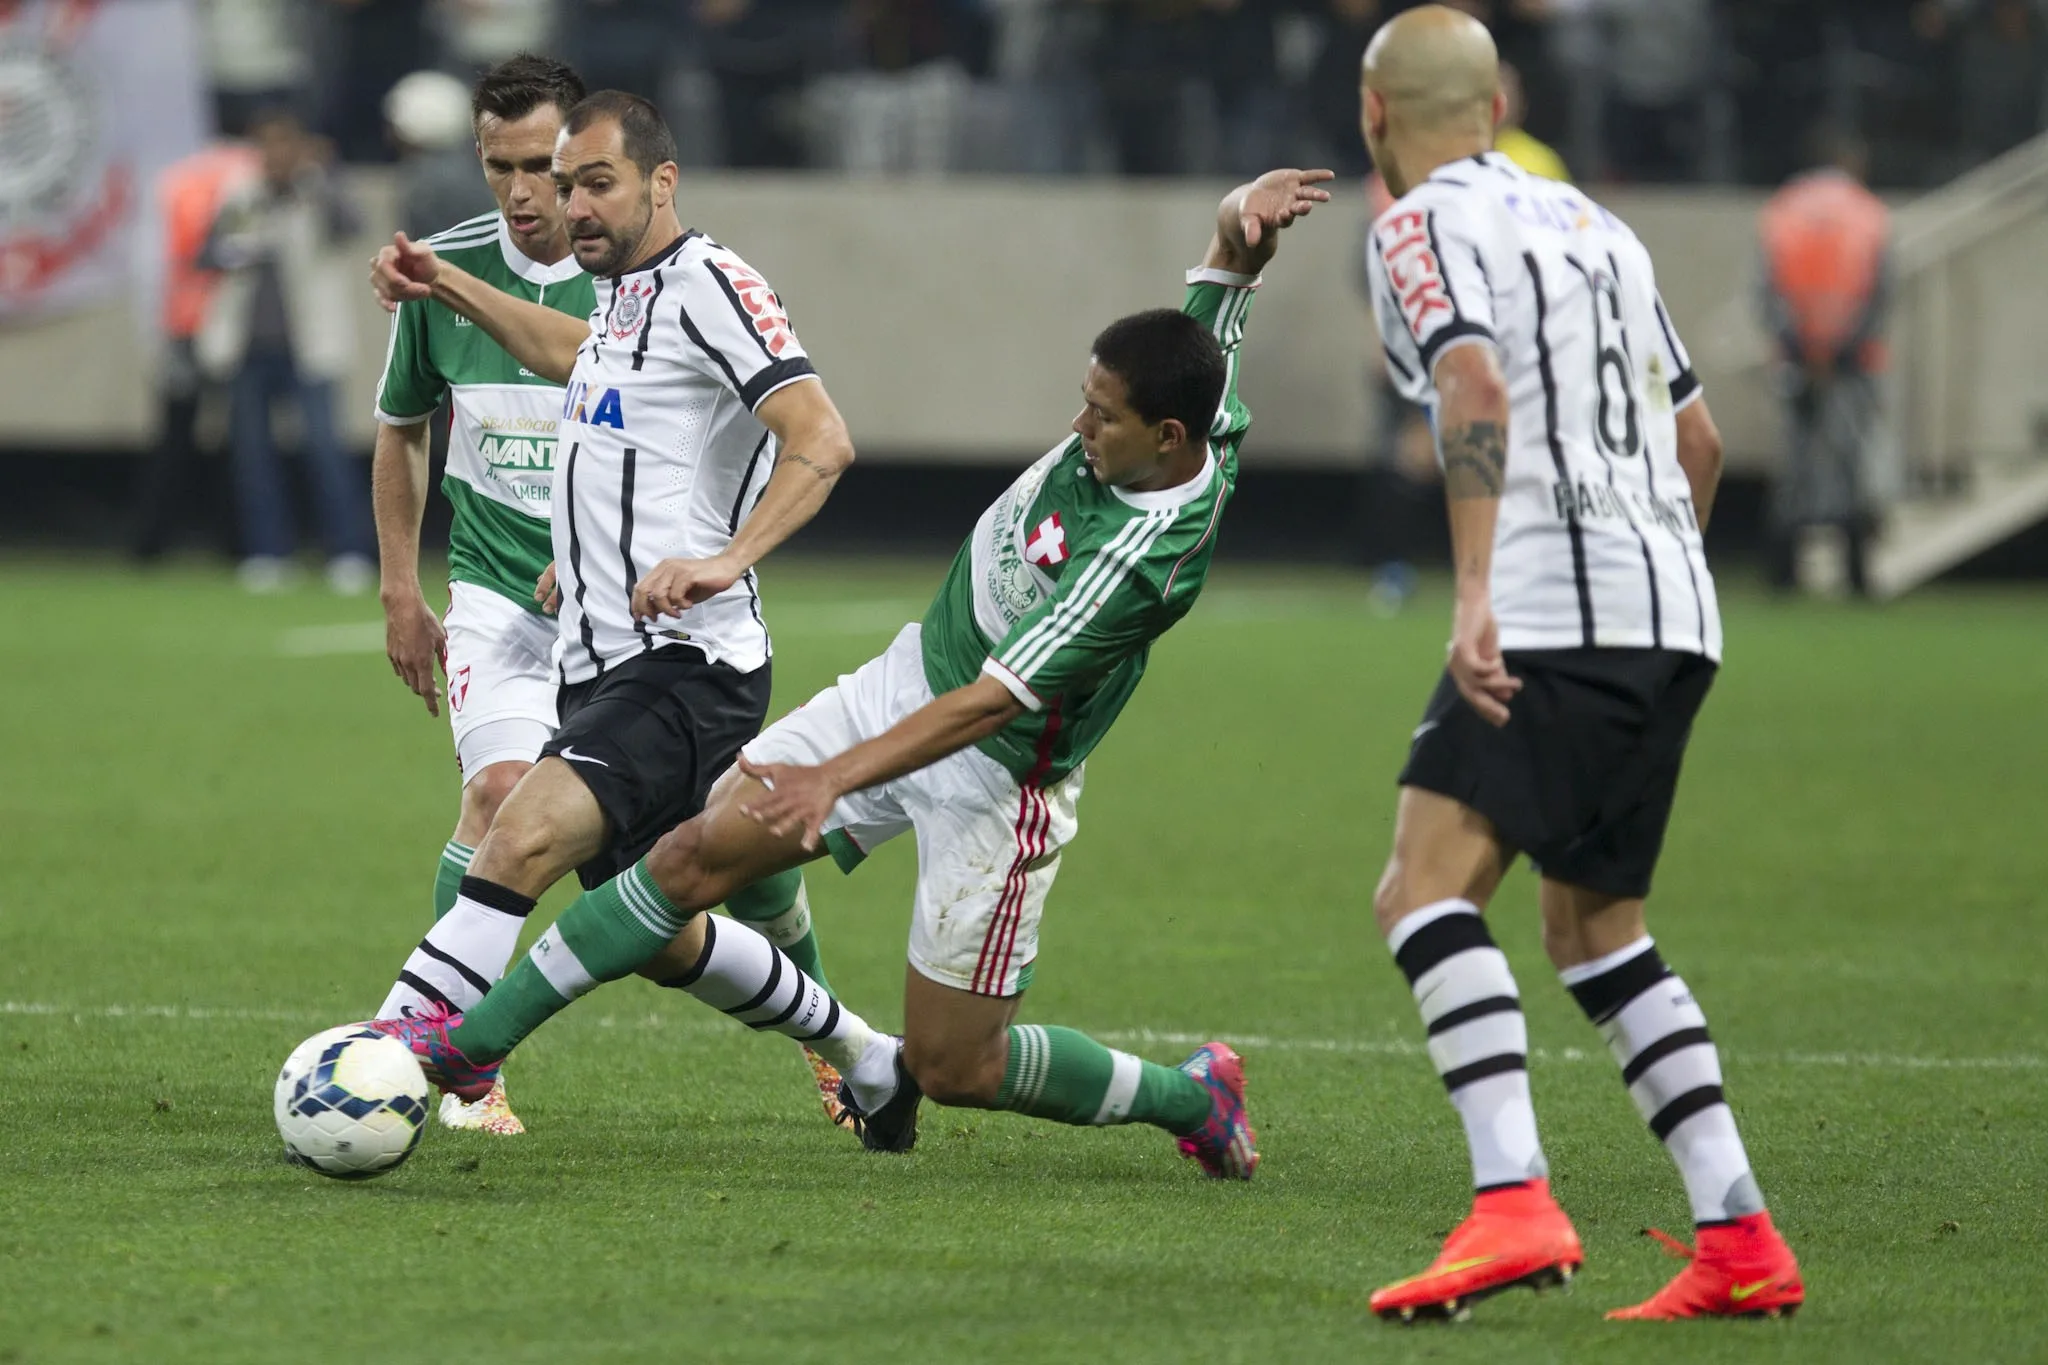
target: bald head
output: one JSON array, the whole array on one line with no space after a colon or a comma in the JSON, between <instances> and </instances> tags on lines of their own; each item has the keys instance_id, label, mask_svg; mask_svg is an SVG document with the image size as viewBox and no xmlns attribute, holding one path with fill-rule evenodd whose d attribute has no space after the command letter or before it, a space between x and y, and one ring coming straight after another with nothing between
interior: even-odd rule
<instances>
[{"instance_id":1,"label":"bald head","mask_svg":"<svg viewBox=\"0 0 2048 1365\"><path fill-rule=\"evenodd\" d=\"M1404 12L1377 30L1364 55L1362 77L1365 134L1375 161L1396 191L1394 161L1417 179L1444 161L1490 148L1499 110L1500 76L1496 46L1484 25L1464 12L1433 3ZM1406 162L1426 159L1439 150L1446 152L1427 167L1405 166Z\"/></svg>"}]
</instances>

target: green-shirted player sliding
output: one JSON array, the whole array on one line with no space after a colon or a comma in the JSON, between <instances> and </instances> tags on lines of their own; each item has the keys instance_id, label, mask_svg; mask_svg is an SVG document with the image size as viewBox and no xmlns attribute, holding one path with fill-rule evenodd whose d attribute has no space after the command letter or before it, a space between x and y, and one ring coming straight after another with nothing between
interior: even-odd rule
<instances>
[{"instance_id":1,"label":"green-shirted player sliding","mask_svg":"<svg viewBox=\"0 0 2048 1365\"><path fill-rule=\"evenodd\" d=\"M437 942L417 950L378 1013L389 1019L428 1002L458 1009L478 998L509 962L522 926L519 918L463 896L463 879L498 810L557 729L556 623L542 608L535 587L553 560L550 506L562 388L524 368L471 321L437 302L407 302L395 310L386 366L378 388L373 483L389 659L395 672L436 714L441 694L434 668L440 663L463 788L457 826L442 852L432 889ZM563 118L586 94L577 73L559 61L523 54L493 68L475 85L472 107L478 155L500 211L470 219L427 240L439 256L504 292L584 320L595 310L594 285L572 254L550 164ZM445 397L452 408L444 492L452 505L446 618L438 617L423 593L418 570L419 532L427 493L429 421ZM798 872L738 892L728 911L751 922L821 982L824 978ZM523 1132L500 1084L470 1103L444 1096L442 1123L501 1134ZM806 1050L829 1117L841 1122L837 1072Z\"/></svg>"},{"instance_id":2,"label":"green-shirted player sliding","mask_svg":"<svg viewBox=\"0 0 2048 1365\"><path fill-rule=\"evenodd\" d=\"M464 1017L378 1026L408 1041L437 1082L462 1094L482 1091L516 1043L579 994L631 972L689 977L722 950L707 910L736 888L830 852L848 868L879 842L914 829L920 853L901 1046L870 1046L848 1072L843 1092L871 1149L904 1150L913 1144L920 1091L939 1103L1010 1110L1074 1125L1144 1122L1166 1129L1210 1176L1249 1179L1259 1161L1245 1112L1242 1063L1228 1046L1213 1041L1173 1068L1114 1051L1072 1029L1012 1023L1033 968L1038 922L1064 846L1074 837L1084 762L1138 686L1152 642L1188 612L1202 588L1250 419L1235 391L1239 350L1258 275L1284 227L1322 201L1331 172L1277 170L1225 197L1204 265L1189 273L1185 306L1124 317L1096 338L1073 436L1035 463L982 515L921 624L908 625L885 652L762 733L700 814L665 836L644 860L568 907L519 965ZM835 1002L826 1026L847 1027Z\"/></svg>"}]
</instances>

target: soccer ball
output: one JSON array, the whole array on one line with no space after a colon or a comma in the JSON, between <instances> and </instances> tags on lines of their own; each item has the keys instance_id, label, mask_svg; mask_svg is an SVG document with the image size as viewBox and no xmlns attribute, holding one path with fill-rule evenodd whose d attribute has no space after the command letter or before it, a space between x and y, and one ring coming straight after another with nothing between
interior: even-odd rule
<instances>
[{"instance_id":1,"label":"soccer ball","mask_svg":"<svg viewBox=\"0 0 2048 1365\"><path fill-rule=\"evenodd\" d=\"M428 1126L430 1087L416 1058L405 1044L357 1023L327 1030L302 1042L285 1060L276 1082L274 1104L276 1122L290 1161L339 1179L368 1179L398 1167L419 1144Z\"/></svg>"}]
</instances>

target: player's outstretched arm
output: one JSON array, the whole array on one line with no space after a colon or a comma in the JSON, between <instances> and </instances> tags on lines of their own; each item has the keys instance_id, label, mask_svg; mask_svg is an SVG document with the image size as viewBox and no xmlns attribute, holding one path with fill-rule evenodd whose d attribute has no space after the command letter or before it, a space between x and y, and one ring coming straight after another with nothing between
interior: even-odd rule
<instances>
[{"instance_id":1,"label":"player's outstretched arm","mask_svg":"<svg viewBox=\"0 0 2048 1365\"><path fill-rule=\"evenodd\" d=\"M816 849L824 822L840 797L914 772L992 735L1023 713L1024 708L1003 683L986 676L938 696L882 734L849 749L821 765L753 764L743 756L738 764L743 773L762 782L769 791L740 808L742 813L768 827L778 838L800 833L805 850Z\"/></svg>"},{"instance_id":2,"label":"player's outstretched arm","mask_svg":"<svg viewBox=\"0 0 2048 1365\"><path fill-rule=\"evenodd\" d=\"M1279 233L1298 219L1307 216L1317 204L1329 202L1329 192L1316 187L1335 178L1329 169L1301 170L1292 168L1272 170L1227 194L1218 206L1216 230L1203 266L1248 275L1256 275L1277 251Z\"/></svg>"},{"instance_id":3,"label":"player's outstretched arm","mask_svg":"<svg viewBox=\"0 0 2048 1365\"><path fill-rule=\"evenodd\" d=\"M856 455L844 421L820 380L807 378L772 392L754 411L777 438L778 450L774 471L758 503L722 554L704 559L661 560L636 586L632 606L636 617L647 619L676 614L727 589L815 515Z\"/></svg>"},{"instance_id":4,"label":"player's outstretched arm","mask_svg":"<svg viewBox=\"0 0 2048 1365\"><path fill-rule=\"evenodd\" d=\"M435 299L477 324L526 369L557 384L566 384L571 375L579 348L589 336L588 323L533 302L512 297L440 259L432 249L400 233L372 259L371 286L388 309L408 301Z\"/></svg>"},{"instance_id":5,"label":"player's outstretched arm","mask_svg":"<svg viewBox=\"0 0 2048 1365\"><path fill-rule=\"evenodd\" d=\"M1505 725L1509 703L1522 684L1506 671L1490 597L1490 574L1499 503L1505 480L1509 399L1497 354L1490 344L1476 343L1450 346L1440 353L1433 372L1440 401L1437 419L1454 560L1456 601L1448 668L1462 696L1489 724Z\"/></svg>"},{"instance_id":6,"label":"player's outstretched arm","mask_svg":"<svg viewBox=\"0 0 2048 1365\"><path fill-rule=\"evenodd\" d=\"M374 449L372 471L373 510L380 557L380 598L387 626L387 655L395 674L423 699L430 715L438 715L439 690L435 678L436 663L445 665L445 631L438 617L426 601L418 575L419 536L428 483L428 418L409 424L379 423Z\"/></svg>"}]
</instances>

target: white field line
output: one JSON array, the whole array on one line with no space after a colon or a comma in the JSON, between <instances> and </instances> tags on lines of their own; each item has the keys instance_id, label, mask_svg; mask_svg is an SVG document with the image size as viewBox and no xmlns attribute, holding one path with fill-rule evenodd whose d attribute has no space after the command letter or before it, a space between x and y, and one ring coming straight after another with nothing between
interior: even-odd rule
<instances>
[{"instance_id":1,"label":"white field line","mask_svg":"<svg viewBox=\"0 0 2048 1365\"><path fill-rule=\"evenodd\" d=\"M48 1002L0 1000L0 1016L64 1017L79 1023L91 1019L130 1019L196 1022L239 1022L336 1023L333 1014L317 1010L115 1004L79 1006ZM1218 1031L1208 1033L1143 1029L1099 1030L1091 1036L1110 1044L1192 1046L1220 1037L1243 1049L1359 1056L1426 1057L1425 1045L1406 1039L1290 1038ZM2048 1070L2048 1056L2032 1054L1974 1057L1945 1057L1887 1053L1787 1051L1730 1053L1738 1064L1804 1068L1969 1071ZM681 1034L717 1034L741 1027L723 1020L679 1021L652 1013L577 1015L596 1027L648 1029ZM1612 1065L1605 1051L1576 1048L1550 1049L1533 1049L1535 1060Z\"/></svg>"}]
</instances>

